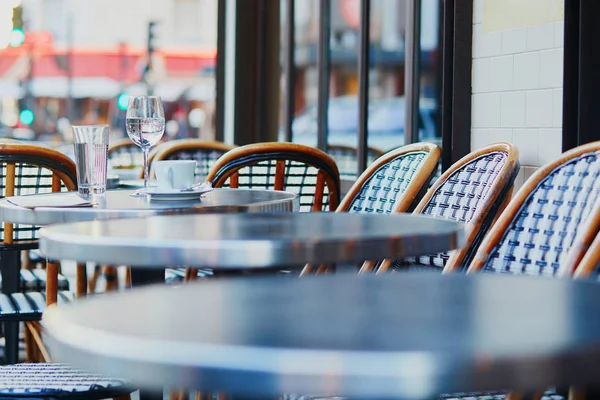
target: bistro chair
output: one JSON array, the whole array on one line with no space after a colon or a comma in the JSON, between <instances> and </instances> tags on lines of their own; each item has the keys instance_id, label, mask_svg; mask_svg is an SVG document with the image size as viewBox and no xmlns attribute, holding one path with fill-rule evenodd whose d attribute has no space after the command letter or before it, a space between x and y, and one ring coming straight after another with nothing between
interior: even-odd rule
<instances>
[{"instance_id":1,"label":"bistro chair","mask_svg":"<svg viewBox=\"0 0 600 400\"><path fill-rule=\"evenodd\" d=\"M558 159L540 168L530 177L504 211L483 241L468 269L468 273L479 272L525 275L556 276L562 268L561 275L571 276L586 253L597 233L599 224L598 220L600 187L600 141L580 146L565 153ZM589 228L584 229L586 222Z\"/></svg>"},{"instance_id":2,"label":"bistro chair","mask_svg":"<svg viewBox=\"0 0 600 400\"><path fill-rule=\"evenodd\" d=\"M130 394L135 390L128 386L127 382L121 379L109 377L76 369L64 364L52 363L25 363L5 366L0 366L0 399L29 399L33 400L48 399L78 400L82 399L97 400L111 398L118 400L130 399Z\"/></svg>"},{"instance_id":3,"label":"bistro chair","mask_svg":"<svg viewBox=\"0 0 600 400\"><path fill-rule=\"evenodd\" d=\"M48 398L52 397L71 398L102 398L125 395L131 393L131 389L124 390L124 385L121 381L81 372L60 364L45 363L41 364L19 364L0 367L0 398ZM74 163L62 153L43 147L18 144L0 144L0 186L2 196L10 196L76 190L76 168ZM49 356L42 343L39 321L46 306L55 303L62 304L73 300L75 295L71 292L58 290L58 263L47 262L45 293L39 292L0 294L0 323L12 323L25 322L25 330L28 359L40 358L49 361ZM2 235L0 249L5 253L32 249L38 246L37 232L39 227L12 224L4 222L0 231ZM86 290L85 265L77 265L77 294L83 296Z\"/></svg>"},{"instance_id":4,"label":"bistro chair","mask_svg":"<svg viewBox=\"0 0 600 400\"><path fill-rule=\"evenodd\" d=\"M351 146L330 144L332 145L328 145L327 152L335 161L339 169L341 178L356 178L358 166L357 157L357 149ZM384 154L382 150L372 147L367 147L367 165L371 165L374 161Z\"/></svg>"},{"instance_id":5,"label":"bistro chair","mask_svg":"<svg viewBox=\"0 0 600 400\"><path fill-rule=\"evenodd\" d=\"M381 156L362 173L342 200L335 212L372 213L388 214L396 212L406 212L412 210L428 188L429 183L436 171L441 152L437 145L429 143L415 143L395 149ZM329 271L330 267L323 265L316 268L312 265L307 265L300 274L304 276L314 272L319 273Z\"/></svg>"},{"instance_id":6,"label":"bistro chair","mask_svg":"<svg viewBox=\"0 0 600 400\"><path fill-rule=\"evenodd\" d=\"M524 184L502 213L479 247L467 271L468 274L480 272L489 273L555 277L572 277L583 279L590 277L598 262L600 218L600 157L600 142L594 142L568 151L556 160L538 169ZM564 398L552 390L537 392L533 398L559 399ZM479 398L482 393L447 397L456 399ZM573 399L584 398L581 391L575 389L570 393ZM518 393L510 398L521 398Z\"/></svg>"},{"instance_id":7,"label":"bistro chair","mask_svg":"<svg viewBox=\"0 0 600 400\"><path fill-rule=\"evenodd\" d=\"M152 161L171 160L193 160L197 161L195 175L204 180L208 175L210 170L219 158L229 151L235 148L236 146L214 141L207 141L199 139L181 139L167 142L158 147L155 155Z\"/></svg>"},{"instance_id":8,"label":"bistro chair","mask_svg":"<svg viewBox=\"0 0 600 400\"><path fill-rule=\"evenodd\" d=\"M426 191L427 187L435 172L441 153L440 147L430 143L416 143L397 148L381 156L364 171L344 197L335 212L353 212L382 213L405 212L414 207Z\"/></svg>"},{"instance_id":9,"label":"bistro chair","mask_svg":"<svg viewBox=\"0 0 600 400\"><path fill-rule=\"evenodd\" d=\"M379 267L375 261L367 261L361 268L362 273L370 272L375 270L379 273L405 269L417 270L426 269L454 271L469 263L480 242L498 215L510 200L514 182L519 170L518 151L508 143L496 143L472 152L455 163L438 179L415 208L414 213L458 221L465 223L465 246L459 250L398 260L384 260Z\"/></svg>"},{"instance_id":10,"label":"bistro chair","mask_svg":"<svg viewBox=\"0 0 600 400\"><path fill-rule=\"evenodd\" d=\"M596 281L600 280L599 272L600 260L600 230L597 229L596 234L588 250L584 244L579 250L584 254L579 264L574 266L570 265L566 268L561 270L565 274L569 272L569 267L575 267L574 276L575 279L592 279Z\"/></svg>"},{"instance_id":11,"label":"bistro chair","mask_svg":"<svg viewBox=\"0 0 600 400\"><path fill-rule=\"evenodd\" d=\"M302 145L282 142L271 142L246 145L230 150L217 161L209 173L207 179L215 187L248 188L282 190L298 193L300 198L300 211L333 211L338 207L340 199L340 180L337 165L331 157L318 149Z\"/></svg>"},{"instance_id":12,"label":"bistro chair","mask_svg":"<svg viewBox=\"0 0 600 400\"><path fill-rule=\"evenodd\" d=\"M43 147L24 144L0 144L0 195L5 196L12 196L63 191L76 189L76 166L65 154ZM46 271L30 269L19 270L20 276L19 293L5 294L0 295L0 322L27 322L25 331L28 359L32 357L33 345L30 334L34 328L30 322L39 320L46 305L46 297L44 291L54 293L58 292L59 284L61 289L69 288L65 277L58 273L60 266L55 262L47 262ZM38 248L38 226L19 225L3 222L0 231L0 248L6 255L12 254L14 265L8 266L9 258L3 259L4 268L19 268L21 252ZM85 287L85 266L78 265L77 292ZM59 295L53 295L52 301L69 301L74 296L71 292L61 291ZM14 343L6 343L8 347Z\"/></svg>"}]
</instances>

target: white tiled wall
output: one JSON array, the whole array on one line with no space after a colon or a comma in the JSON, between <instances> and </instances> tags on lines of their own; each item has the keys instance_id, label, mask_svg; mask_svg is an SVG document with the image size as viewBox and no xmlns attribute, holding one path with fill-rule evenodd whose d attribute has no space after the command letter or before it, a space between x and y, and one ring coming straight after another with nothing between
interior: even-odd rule
<instances>
[{"instance_id":1,"label":"white tiled wall","mask_svg":"<svg viewBox=\"0 0 600 400\"><path fill-rule=\"evenodd\" d=\"M520 152L520 162L525 168L521 175L530 174L535 168L555 158L561 153L562 123L563 34L563 22L558 22L507 30L484 32L483 19L484 0L474 0L472 95L472 149L494 142L507 141L516 145Z\"/></svg>"}]
</instances>

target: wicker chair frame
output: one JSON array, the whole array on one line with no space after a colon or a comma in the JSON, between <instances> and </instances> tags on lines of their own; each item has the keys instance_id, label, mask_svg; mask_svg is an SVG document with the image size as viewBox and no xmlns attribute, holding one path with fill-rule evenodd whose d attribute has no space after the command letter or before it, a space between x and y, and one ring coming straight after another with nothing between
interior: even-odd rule
<instances>
[{"instance_id":1,"label":"wicker chair frame","mask_svg":"<svg viewBox=\"0 0 600 400\"><path fill-rule=\"evenodd\" d=\"M218 160L209 173L207 178L216 188L228 186L232 188L244 187L294 191L300 195L301 211L321 211L334 210L338 207L340 200L340 183L339 172L334 160L327 154L317 149L303 145L281 142L269 142L242 146L229 151ZM258 168L267 173L254 174L252 168ZM292 178L296 178L301 183L291 183ZM300 169L300 173L294 171Z\"/></svg>"},{"instance_id":2,"label":"wicker chair frame","mask_svg":"<svg viewBox=\"0 0 600 400\"><path fill-rule=\"evenodd\" d=\"M406 260L409 264L435 266L433 260L441 260L444 265L438 267L445 273L458 271L469 264L479 244L499 214L510 200L514 181L519 171L518 150L507 143L495 143L472 152L455 163L438 179L415 208L414 213L437 216L461 221L465 223L465 244L463 248L446 253L419 257ZM361 267L361 273L370 272L375 270L379 273L387 273L396 260L385 260L378 266L376 261L368 261ZM489 185L482 185L478 182L462 177L460 173L471 174L489 174ZM456 185L464 189L468 188L470 192L453 190ZM488 162L493 165L490 170L485 166ZM476 192L485 188L487 193L480 192L478 196ZM470 202L479 196L479 201ZM443 215L447 211L453 215ZM485 165L478 166L479 161ZM467 198L467 203L462 202Z\"/></svg>"},{"instance_id":3,"label":"wicker chair frame","mask_svg":"<svg viewBox=\"0 0 600 400\"><path fill-rule=\"evenodd\" d=\"M44 364L22 364L0 367L0 399L27 398L34 399L58 397L69 399L92 398L103 398L115 396L127 396L134 390L123 387L103 387L92 384L109 381L115 384L116 380L103 380L98 376L80 372L58 364L49 363L50 357L44 346L41 336L41 327L38 321L46 306L72 300L72 292L58 293L58 276L60 265L56 262L48 262L46 268L46 291L45 296L40 292L7 294L0 294L0 321L24 321L27 358L45 360ZM68 157L58 151L32 145L6 143L0 145L0 163L3 195L8 196L76 189L76 166ZM19 234L23 232L32 233L37 232L37 227L16 226L3 222L4 237L0 245L0 251L15 251L36 248L38 243L35 237L24 239ZM86 292L85 264L77 264L77 294L83 296ZM90 382L89 389L73 390L73 386L85 386L86 382Z\"/></svg>"},{"instance_id":4,"label":"wicker chair frame","mask_svg":"<svg viewBox=\"0 0 600 400\"><path fill-rule=\"evenodd\" d=\"M556 160L538 169L525 183L511 201L481 244L467 272L472 273L482 270L486 272L513 273L552 276L571 276L581 263L581 269L575 276L581 276L585 273L590 255L584 264L582 260L590 248L600 227L600 211L598 198L600 193L600 182L596 183L600 174L600 142L594 142L571 150L563 154ZM519 272L507 264L501 268L496 268L489 264L500 257L506 264L520 263ZM528 239L518 240L518 234L527 230L530 235ZM536 225L529 228L524 224L531 219L536 220ZM561 238L559 243L549 242L551 236L557 238ZM561 222L565 222L564 227L554 225ZM526 249L516 255L516 249ZM547 221L546 225L540 225L543 221ZM591 171L585 167L593 166ZM568 239L572 243L563 243ZM533 273L532 269L539 269Z\"/></svg>"},{"instance_id":5,"label":"wicker chair frame","mask_svg":"<svg viewBox=\"0 0 600 400\"><path fill-rule=\"evenodd\" d=\"M434 175L441 155L441 150L435 144L427 143L415 143L395 149L381 156L366 169L355 182L345 196L336 211L341 212L406 212L415 207L417 203L427 190L427 186ZM365 190L374 185L376 192L380 186L385 193L372 201L381 203L380 207L357 206L357 202L363 202L368 195ZM388 168L393 169L393 175L385 174ZM406 160L412 158L409 163L402 164L402 160ZM373 182L376 178L380 182Z\"/></svg>"}]
</instances>

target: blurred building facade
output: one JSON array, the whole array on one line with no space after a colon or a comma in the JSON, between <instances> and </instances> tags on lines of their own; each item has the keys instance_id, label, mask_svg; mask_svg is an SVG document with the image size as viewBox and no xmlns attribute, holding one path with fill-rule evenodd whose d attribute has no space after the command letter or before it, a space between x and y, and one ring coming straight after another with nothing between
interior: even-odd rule
<instances>
[{"instance_id":1,"label":"blurred building facade","mask_svg":"<svg viewBox=\"0 0 600 400\"><path fill-rule=\"evenodd\" d=\"M57 120L65 116L72 122L100 122L121 126L123 111L119 107L118 96L151 93L162 96L167 105L168 115L178 115L200 107L206 113L212 112L214 97L214 71L216 52L216 0L178 0L156 1L130 0L122 2L114 0L23 0L21 4L25 34L25 41L22 46L0 50L0 78L5 88L10 88L20 103L19 108L32 108L36 117L32 125L35 131L41 134L53 131ZM152 48L152 58L148 57L150 44ZM15 116L9 116L2 121L13 120ZM188 125L182 131L190 131Z\"/></svg>"}]
</instances>

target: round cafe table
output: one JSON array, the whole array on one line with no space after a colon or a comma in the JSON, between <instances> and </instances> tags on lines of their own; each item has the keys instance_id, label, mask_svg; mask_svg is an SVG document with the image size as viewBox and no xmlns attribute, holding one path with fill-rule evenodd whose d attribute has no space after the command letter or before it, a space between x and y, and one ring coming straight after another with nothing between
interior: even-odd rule
<instances>
[{"instance_id":1,"label":"round cafe table","mask_svg":"<svg viewBox=\"0 0 600 400\"><path fill-rule=\"evenodd\" d=\"M301 278L280 277L201 281L176 287L157 286L90 299L64 306L48 308L42 319L53 359L87 369L130 379L142 388L178 387L249 396L275 396L287 393L370 398L432 399L443 393L510 389L527 391L571 385L583 387L597 382L600 362L600 294L596 283L529 277L480 275L472 276L425 273L400 273L386 275L352 276L347 274Z\"/></svg>"},{"instance_id":2,"label":"round cafe table","mask_svg":"<svg viewBox=\"0 0 600 400\"><path fill-rule=\"evenodd\" d=\"M32 209L17 206L11 203L9 197L0 200L0 220L5 222L41 226L59 223L109 219L141 217L168 214L201 212L286 212L297 211L299 207L299 200L297 195L289 192L265 190L237 189L223 189L214 190L195 200L177 201L151 201L147 198L134 197L130 196L135 190L108 190L104 196L97 197L98 203L91 207L39 207ZM63 192L50 194L57 197L73 195L70 193Z\"/></svg>"},{"instance_id":3,"label":"round cafe table","mask_svg":"<svg viewBox=\"0 0 600 400\"><path fill-rule=\"evenodd\" d=\"M299 201L297 194L280 191L236 189L216 189L195 200L181 201L151 201L147 198L132 197L133 190L123 190L107 191L105 195L97 197L97 203L92 207L37 207L33 209L16 206L9 201L15 198L8 197L0 200L0 220L9 223L43 226L60 223L118 218L144 217L154 215L169 215L187 213L224 212L231 213L260 212L285 212L298 211ZM14 250L2 251L0 269L2 276L2 292L7 293L17 292L19 288L19 269L20 251L17 246ZM137 284L164 280L164 272L138 269L132 272L132 283ZM7 345L6 359L11 363L16 361L16 345ZM7 329L7 342L15 343L16 326ZM72 196L73 193L43 194L43 196ZM38 195L30 195L26 197L34 197Z\"/></svg>"},{"instance_id":4,"label":"round cafe table","mask_svg":"<svg viewBox=\"0 0 600 400\"><path fill-rule=\"evenodd\" d=\"M158 216L134 220L123 219L54 225L40 230L40 252L48 258L162 268L168 265L181 265L219 269L259 269L302 265L306 263L357 262L371 259L394 258L427 254L458 248L464 243L464 224L452 221L408 214L308 213L239 213L235 214L206 214Z\"/></svg>"}]
</instances>

